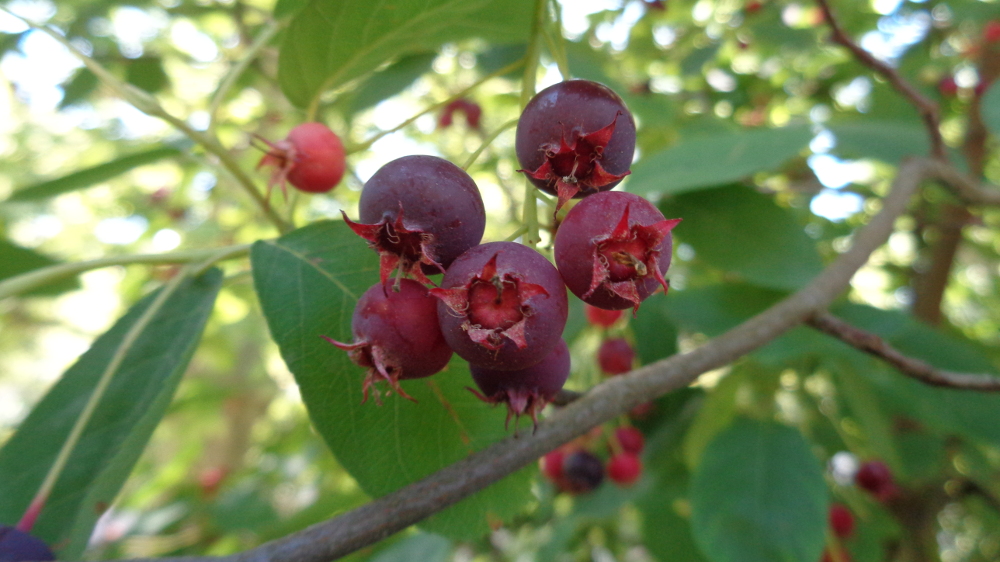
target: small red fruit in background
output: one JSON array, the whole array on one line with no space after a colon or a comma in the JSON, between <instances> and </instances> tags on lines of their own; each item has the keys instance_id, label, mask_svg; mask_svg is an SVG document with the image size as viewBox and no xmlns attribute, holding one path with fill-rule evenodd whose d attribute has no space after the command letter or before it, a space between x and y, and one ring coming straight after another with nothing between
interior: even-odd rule
<instances>
[{"instance_id":1,"label":"small red fruit in background","mask_svg":"<svg viewBox=\"0 0 1000 562\"><path fill-rule=\"evenodd\" d=\"M598 308L585 303L584 308L586 317L589 323L599 327L608 328L612 326L623 316L624 312L620 310L606 310Z\"/></svg>"},{"instance_id":2,"label":"small red fruit in background","mask_svg":"<svg viewBox=\"0 0 1000 562\"><path fill-rule=\"evenodd\" d=\"M562 449L557 449L545 455L541 460L541 469L543 474L549 479L554 482L559 481L563 476L563 465L566 454Z\"/></svg>"},{"instance_id":3,"label":"small red fruit in background","mask_svg":"<svg viewBox=\"0 0 1000 562\"><path fill-rule=\"evenodd\" d=\"M453 124L453 115L457 110L465 114L468 125L474 129L481 129L481 121L482 109L477 103L464 99L457 99L447 104L439 118L438 124L439 128L447 128Z\"/></svg>"},{"instance_id":4,"label":"small red fruit in background","mask_svg":"<svg viewBox=\"0 0 1000 562\"><path fill-rule=\"evenodd\" d=\"M644 436L639 430L633 427L621 427L615 430L615 438L623 452L638 455L644 450Z\"/></svg>"},{"instance_id":5,"label":"small red fruit in background","mask_svg":"<svg viewBox=\"0 0 1000 562\"><path fill-rule=\"evenodd\" d=\"M896 495L897 491L890 468L883 462L878 460L872 460L862 464L855 475L855 482L857 486L871 493L880 501L887 501Z\"/></svg>"},{"instance_id":6,"label":"small red fruit in background","mask_svg":"<svg viewBox=\"0 0 1000 562\"><path fill-rule=\"evenodd\" d=\"M939 81L938 85L938 89L941 95L945 97L954 97L957 95L959 88L953 76L946 76Z\"/></svg>"},{"instance_id":7,"label":"small red fruit in background","mask_svg":"<svg viewBox=\"0 0 1000 562\"><path fill-rule=\"evenodd\" d=\"M579 450L567 455L563 462L563 479L559 483L561 488L569 493L578 494L588 492L597 488L603 481L605 473L604 466L598 458L588 451Z\"/></svg>"},{"instance_id":8,"label":"small red fruit in background","mask_svg":"<svg viewBox=\"0 0 1000 562\"><path fill-rule=\"evenodd\" d=\"M599 348L597 356L599 365L602 371L608 375L616 375L625 373L631 371L635 355L634 351L626 340L622 338L612 338L604 341Z\"/></svg>"},{"instance_id":9,"label":"small red fruit in background","mask_svg":"<svg viewBox=\"0 0 1000 562\"><path fill-rule=\"evenodd\" d=\"M223 466L212 466L202 471L199 475L198 480L202 495L206 497L214 496L217 492L223 481L228 474L228 469Z\"/></svg>"},{"instance_id":10,"label":"small red fruit in background","mask_svg":"<svg viewBox=\"0 0 1000 562\"><path fill-rule=\"evenodd\" d=\"M747 3L744 9L746 14L751 15L759 12L763 7L762 3L758 1L752 1Z\"/></svg>"},{"instance_id":11,"label":"small red fruit in background","mask_svg":"<svg viewBox=\"0 0 1000 562\"><path fill-rule=\"evenodd\" d=\"M987 22L983 29L983 40L988 43L993 43L1000 42L1000 20L992 20Z\"/></svg>"},{"instance_id":12,"label":"small red fruit in background","mask_svg":"<svg viewBox=\"0 0 1000 562\"><path fill-rule=\"evenodd\" d=\"M613 456L609 461L607 467L607 472L610 479L616 483L623 486L630 486L638 480L642 472L642 462L638 456L630 453L623 453Z\"/></svg>"},{"instance_id":13,"label":"small red fruit in background","mask_svg":"<svg viewBox=\"0 0 1000 562\"><path fill-rule=\"evenodd\" d=\"M258 168L265 167L274 167L268 183L267 197L275 185L279 185L287 197L287 190L285 184L289 183L301 191L313 193L320 193L332 190L342 179L345 169L345 152L341 139L324 124L315 122L308 122L297 126L291 130L285 139L274 143L260 138L270 148L258 164Z\"/></svg>"},{"instance_id":14,"label":"small red fruit in background","mask_svg":"<svg viewBox=\"0 0 1000 562\"><path fill-rule=\"evenodd\" d=\"M854 526L854 517L848 508L844 505L835 503L830 507L829 514L829 523L831 528L836 536L841 539L845 539L849 537L853 534Z\"/></svg>"}]
</instances>

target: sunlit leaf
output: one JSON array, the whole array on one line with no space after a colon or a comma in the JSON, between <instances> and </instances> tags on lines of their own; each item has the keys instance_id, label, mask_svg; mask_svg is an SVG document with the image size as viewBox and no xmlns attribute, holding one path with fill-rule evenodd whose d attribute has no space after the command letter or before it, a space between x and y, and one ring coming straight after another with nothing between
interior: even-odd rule
<instances>
[{"instance_id":1,"label":"sunlit leaf","mask_svg":"<svg viewBox=\"0 0 1000 562\"><path fill-rule=\"evenodd\" d=\"M44 267L57 264L58 262L33 250L19 246L8 241L0 239L0 280L6 279ZM56 294L77 288L79 283L74 279L64 279L36 289L26 294L37 295Z\"/></svg>"},{"instance_id":2,"label":"sunlit leaf","mask_svg":"<svg viewBox=\"0 0 1000 562\"><path fill-rule=\"evenodd\" d=\"M998 82L994 81L991 87L985 93L982 97L980 104L983 121L990 132L996 139L1000 139L1000 86L998 86Z\"/></svg>"}]
</instances>

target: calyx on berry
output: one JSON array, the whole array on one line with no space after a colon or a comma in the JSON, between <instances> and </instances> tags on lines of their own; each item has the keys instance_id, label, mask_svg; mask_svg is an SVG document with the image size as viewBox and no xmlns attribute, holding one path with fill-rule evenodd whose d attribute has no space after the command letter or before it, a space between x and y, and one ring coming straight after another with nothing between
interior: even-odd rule
<instances>
[{"instance_id":1,"label":"calyx on berry","mask_svg":"<svg viewBox=\"0 0 1000 562\"><path fill-rule=\"evenodd\" d=\"M571 363L568 347L564 341L560 339L555 348L541 362L521 370L497 370L470 365L471 374L477 386L482 392L469 388L477 397L486 402L493 404L505 403L508 408L507 425L512 415L518 418L522 415L529 415L537 427L537 415L556 395L562 388L569 375Z\"/></svg>"},{"instance_id":2,"label":"calyx on berry","mask_svg":"<svg viewBox=\"0 0 1000 562\"><path fill-rule=\"evenodd\" d=\"M273 167L267 188L267 199L275 185L279 185L283 193L287 197L286 182L302 191L317 193L330 191L338 184L343 176L346 164L344 147L341 139L325 125L317 122L307 122L299 125L292 129L285 139L275 142L256 137L268 147L267 152L259 162L257 168Z\"/></svg>"}]
</instances>

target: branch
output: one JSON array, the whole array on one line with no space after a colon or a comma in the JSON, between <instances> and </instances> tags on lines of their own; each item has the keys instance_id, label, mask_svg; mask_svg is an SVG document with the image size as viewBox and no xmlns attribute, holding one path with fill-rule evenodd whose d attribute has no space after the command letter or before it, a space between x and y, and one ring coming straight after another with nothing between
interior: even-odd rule
<instances>
[{"instance_id":1,"label":"branch","mask_svg":"<svg viewBox=\"0 0 1000 562\"><path fill-rule=\"evenodd\" d=\"M952 190L954 194L968 204L990 206L1000 206L1000 187L988 184L981 185L967 175L961 172L951 165L940 161L929 162L929 173Z\"/></svg>"},{"instance_id":2,"label":"branch","mask_svg":"<svg viewBox=\"0 0 1000 562\"><path fill-rule=\"evenodd\" d=\"M942 160L946 159L945 147L940 131L940 110L937 104L926 97L909 82L894 68L881 61L855 43L845 32L834 15L827 0L816 0L833 35L833 40L848 49L859 62L881 75L917 109L925 123L931 142L931 152L934 157Z\"/></svg>"},{"instance_id":3,"label":"branch","mask_svg":"<svg viewBox=\"0 0 1000 562\"><path fill-rule=\"evenodd\" d=\"M543 420L532 435L505 439L423 479L335 518L245 552L219 558L210 557L171 559L180 562L325 562L348 554L400 531L479 491L535 461L540 457L592 428L627 412L640 403L686 386L704 372L721 367L765 345L783 333L828 307L847 287L855 272L866 263L871 253L885 242L894 230L895 219L904 213L910 198L927 174L926 161L910 160L902 165L880 212L854 236L852 248L841 255L806 287L762 313L694 351L669 358L606 381ZM170 558L155 562L171 562Z\"/></svg>"},{"instance_id":4,"label":"branch","mask_svg":"<svg viewBox=\"0 0 1000 562\"><path fill-rule=\"evenodd\" d=\"M906 356L877 335L854 326L826 312L821 312L807 320L807 324L816 329L834 337L862 351L884 360L904 374L929 385L970 390L987 391L1000 391L1000 378L989 375L969 374L940 370L923 361Z\"/></svg>"}]
</instances>

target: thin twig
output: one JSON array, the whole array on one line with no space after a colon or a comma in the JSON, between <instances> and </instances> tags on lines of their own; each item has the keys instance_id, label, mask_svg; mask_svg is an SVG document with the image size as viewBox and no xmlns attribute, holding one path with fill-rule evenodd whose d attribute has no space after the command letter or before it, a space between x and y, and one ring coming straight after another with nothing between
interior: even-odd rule
<instances>
[{"instance_id":1,"label":"thin twig","mask_svg":"<svg viewBox=\"0 0 1000 562\"><path fill-rule=\"evenodd\" d=\"M827 0L816 0L833 35L833 40L848 49L858 61L881 75L918 110L925 124L931 143L931 154L936 158L946 160L945 146L940 131L940 110L937 104L926 97L908 81L894 68L875 57L852 40L843 29L834 15Z\"/></svg>"},{"instance_id":2,"label":"thin twig","mask_svg":"<svg viewBox=\"0 0 1000 562\"><path fill-rule=\"evenodd\" d=\"M925 383L934 386L991 392L1000 391L1000 377L987 375L958 373L938 369L921 360L906 356L877 335L854 326L826 312L821 312L806 321L809 326L834 337L862 351L884 360L903 374Z\"/></svg>"},{"instance_id":3,"label":"thin twig","mask_svg":"<svg viewBox=\"0 0 1000 562\"><path fill-rule=\"evenodd\" d=\"M930 173L952 190L954 194L968 204L990 206L1000 206L1000 187L991 185L980 185L970 177L964 174L951 165L940 161L933 161L928 164Z\"/></svg>"},{"instance_id":4,"label":"thin twig","mask_svg":"<svg viewBox=\"0 0 1000 562\"><path fill-rule=\"evenodd\" d=\"M853 237L853 246L841 255L806 287L755 317L695 350L668 358L620 376L610 378L564 408L559 409L539 424L533 434L507 438L421 480L337 517L242 553L220 558L211 557L160 559L155 562L185 561L190 562L325 562L348 554L402 530L483 489L535 461L543 455L565 443L653 398L687 386L703 373L724 366L766 344L830 305L847 287L855 272L868 261L870 254L885 242L894 230L894 222L906 209L909 200L928 171L923 160L909 160L901 166L880 212Z\"/></svg>"},{"instance_id":5,"label":"thin twig","mask_svg":"<svg viewBox=\"0 0 1000 562\"><path fill-rule=\"evenodd\" d=\"M208 111L209 117L208 131L212 133L215 129L218 111L226 96L236 81L256 58L259 53L282 28L289 20L268 22L260 33L249 47L241 60L234 65L222 80L211 100Z\"/></svg>"},{"instance_id":6,"label":"thin twig","mask_svg":"<svg viewBox=\"0 0 1000 562\"><path fill-rule=\"evenodd\" d=\"M502 125L485 139L477 150L471 154L462 166L462 169L467 171L475 162L482 153L495 141L498 136L518 123L519 119L512 119Z\"/></svg>"}]
</instances>

